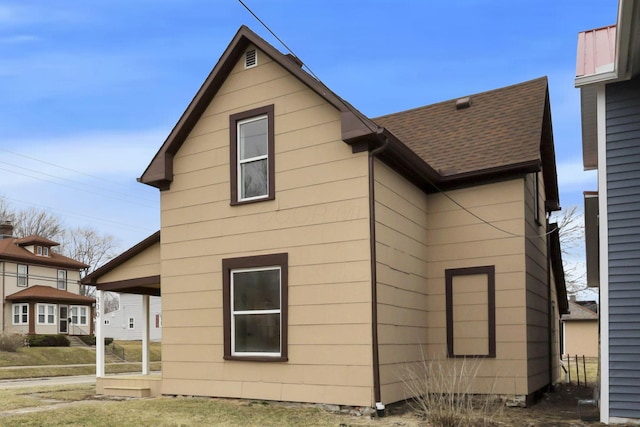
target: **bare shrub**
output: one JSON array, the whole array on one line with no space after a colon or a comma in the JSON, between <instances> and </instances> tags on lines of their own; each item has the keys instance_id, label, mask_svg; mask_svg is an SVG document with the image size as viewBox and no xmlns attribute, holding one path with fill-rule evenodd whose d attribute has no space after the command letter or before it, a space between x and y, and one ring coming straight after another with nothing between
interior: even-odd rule
<instances>
[{"instance_id":1,"label":"bare shrub","mask_svg":"<svg viewBox=\"0 0 640 427\"><path fill-rule=\"evenodd\" d=\"M10 334L0 334L0 351L12 352L16 352L18 348L24 347L24 338L22 335L14 334L8 335Z\"/></svg>"},{"instance_id":2,"label":"bare shrub","mask_svg":"<svg viewBox=\"0 0 640 427\"><path fill-rule=\"evenodd\" d=\"M423 357L421 361L406 366L406 370L403 382L408 393L411 397L409 403L414 410L431 425L443 427L488 426L498 426L496 419L503 406L493 394L493 384L485 395L473 395L472 388L474 381L478 381L478 374L483 360L478 358L447 360L436 359L428 361Z\"/></svg>"}]
</instances>

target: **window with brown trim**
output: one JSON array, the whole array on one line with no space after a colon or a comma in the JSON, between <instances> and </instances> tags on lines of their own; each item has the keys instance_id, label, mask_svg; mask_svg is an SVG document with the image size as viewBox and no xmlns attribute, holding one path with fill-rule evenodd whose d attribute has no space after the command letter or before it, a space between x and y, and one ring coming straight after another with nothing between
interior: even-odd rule
<instances>
[{"instance_id":1,"label":"window with brown trim","mask_svg":"<svg viewBox=\"0 0 640 427\"><path fill-rule=\"evenodd\" d=\"M286 361L288 356L287 347L288 285L288 253L226 259L222 259L223 281L224 350L224 359L235 360Z\"/></svg>"},{"instance_id":2,"label":"window with brown trim","mask_svg":"<svg viewBox=\"0 0 640 427\"><path fill-rule=\"evenodd\" d=\"M231 115L229 124L230 132L231 205L255 202L266 200L273 200L275 196L274 138L274 104L263 107Z\"/></svg>"},{"instance_id":3,"label":"window with brown trim","mask_svg":"<svg viewBox=\"0 0 640 427\"><path fill-rule=\"evenodd\" d=\"M446 294L447 348L449 357L496 357L495 318L495 266L482 266L469 268L449 269L445 270Z\"/></svg>"}]
</instances>

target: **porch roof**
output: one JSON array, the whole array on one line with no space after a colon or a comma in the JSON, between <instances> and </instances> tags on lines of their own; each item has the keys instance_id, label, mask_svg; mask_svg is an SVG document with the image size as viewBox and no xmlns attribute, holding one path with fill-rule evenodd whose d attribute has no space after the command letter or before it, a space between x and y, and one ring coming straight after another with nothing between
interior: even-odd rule
<instances>
[{"instance_id":1,"label":"porch roof","mask_svg":"<svg viewBox=\"0 0 640 427\"><path fill-rule=\"evenodd\" d=\"M95 298L74 294L67 291L51 287L39 285L34 285L5 297L5 301L18 302L38 302L69 303L81 305L90 305L95 302Z\"/></svg>"}]
</instances>

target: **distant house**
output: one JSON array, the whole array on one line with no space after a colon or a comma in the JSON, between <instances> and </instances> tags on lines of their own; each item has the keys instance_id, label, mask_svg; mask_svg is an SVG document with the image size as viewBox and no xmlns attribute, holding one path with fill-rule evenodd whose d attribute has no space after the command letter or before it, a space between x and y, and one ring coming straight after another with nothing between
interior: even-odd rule
<instances>
[{"instance_id":1,"label":"distant house","mask_svg":"<svg viewBox=\"0 0 640 427\"><path fill-rule=\"evenodd\" d=\"M567 308L557 226L547 223L547 213L560 209L547 81L546 77L503 88L373 119L368 118L302 69L300 60L281 53L246 27L241 28L139 180L161 190L161 231L86 278L100 292L111 291L162 295L163 367L160 390L163 394L198 395L383 407L409 397L403 381L407 365L426 359L439 361L446 370L458 365L464 357L481 359L482 369L471 381L471 392L505 394L524 401L561 380L558 320ZM127 379L102 375L98 366L97 392L110 393Z\"/></svg>"},{"instance_id":2,"label":"distant house","mask_svg":"<svg viewBox=\"0 0 640 427\"><path fill-rule=\"evenodd\" d=\"M583 32L578 35L577 62L575 85L580 89L581 101L583 156L584 169L598 171L598 192L585 192L585 214L588 284L599 288L601 348L600 420L606 424L640 420L640 308L640 2L633 0L619 0L617 24Z\"/></svg>"},{"instance_id":3,"label":"distant house","mask_svg":"<svg viewBox=\"0 0 640 427\"><path fill-rule=\"evenodd\" d=\"M105 314L102 319L102 324L104 336L113 338L117 340L142 340L143 336L143 328L144 322L141 321L144 314L142 308L142 295L126 294L119 294L119 305L118 309ZM160 341L162 336L161 331L161 299L158 297L151 297L148 316L150 339L152 341Z\"/></svg>"},{"instance_id":4,"label":"distant house","mask_svg":"<svg viewBox=\"0 0 640 427\"><path fill-rule=\"evenodd\" d=\"M599 352L598 348L599 344L599 317L597 311L594 311L595 304L585 304L581 301L576 301L575 295L569 299L569 313L562 315L563 335L563 354L591 357L599 357Z\"/></svg>"},{"instance_id":5,"label":"distant house","mask_svg":"<svg viewBox=\"0 0 640 427\"><path fill-rule=\"evenodd\" d=\"M2 314L0 318L2 334L48 334L89 335L93 334L93 310L94 298L79 295L80 272L90 266L57 253L53 249L59 243L37 236L13 238L13 226L8 222L2 222L0 226L0 285L2 289Z\"/></svg>"}]
</instances>

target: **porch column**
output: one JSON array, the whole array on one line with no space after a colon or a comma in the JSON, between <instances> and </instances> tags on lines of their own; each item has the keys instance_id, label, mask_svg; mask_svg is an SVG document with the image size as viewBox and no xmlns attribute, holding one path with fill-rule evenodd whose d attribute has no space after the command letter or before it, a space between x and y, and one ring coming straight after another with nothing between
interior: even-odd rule
<instances>
[{"instance_id":1,"label":"porch column","mask_svg":"<svg viewBox=\"0 0 640 427\"><path fill-rule=\"evenodd\" d=\"M150 322L149 320L150 312L149 295L142 295L142 305L143 317L142 315L143 324L142 333L143 331L142 340L142 375L149 375L150 371L149 369L150 353L149 349L150 331Z\"/></svg>"},{"instance_id":2,"label":"porch column","mask_svg":"<svg viewBox=\"0 0 640 427\"><path fill-rule=\"evenodd\" d=\"M105 377L105 372L104 355L105 347L102 328L103 321L102 318L102 314L104 310L102 305L104 300L104 292L100 290L96 290L95 322L96 350L96 377Z\"/></svg>"},{"instance_id":3,"label":"porch column","mask_svg":"<svg viewBox=\"0 0 640 427\"><path fill-rule=\"evenodd\" d=\"M34 302L29 302L28 305L29 314L28 315L28 334L31 335L35 335L36 333L36 303Z\"/></svg>"}]
</instances>

